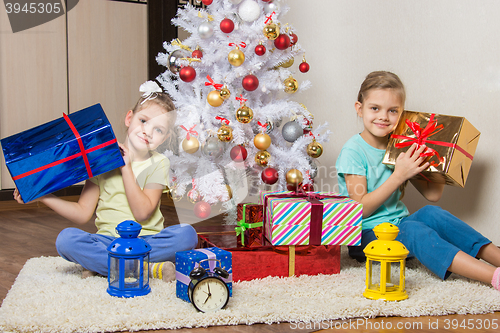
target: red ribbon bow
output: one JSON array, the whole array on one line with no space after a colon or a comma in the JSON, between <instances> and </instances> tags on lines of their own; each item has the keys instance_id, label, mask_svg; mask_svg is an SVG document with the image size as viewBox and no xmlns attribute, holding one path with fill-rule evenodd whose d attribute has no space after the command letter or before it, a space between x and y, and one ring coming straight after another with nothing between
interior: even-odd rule
<instances>
[{"instance_id":1,"label":"red ribbon bow","mask_svg":"<svg viewBox=\"0 0 500 333\"><path fill-rule=\"evenodd\" d=\"M261 128L262 126L262 130L263 132L266 128L267 130L268 123L264 123L263 125L260 121L258 121L258 124Z\"/></svg>"},{"instance_id":2,"label":"red ribbon bow","mask_svg":"<svg viewBox=\"0 0 500 333\"><path fill-rule=\"evenodd\" d=\"M272 21L272 16L277 13L274 12L274 11L268 16L266 16L266 19L265 24L266 24L270 21Z\"/></svg>"},{"instance_id":3,"label":"red ribbon bow","mask_svg":"<svg viewBox=\"0 0 500 333\"><path fill-rule=\"evenodd\" d=\"M217 90L220 90L223 86L223 84L218 84L214 83L213 79L208 75L207 76L207 80L208 78L209 82L205 82L205 86L211 86L209 85L215 86L213 87Z\"/></svg>"},{"instance_id":4,"label":"red ribbon bow","mask_svg":"<svg viewBox=\"0 0 500 333\"><path fill-rule=\"evenodd\" d=\"M244 104L248 99L244 99L242 96L242 94L240 94L240 97L236 97L234 98L240 102L240 105Z\"/></svg>"},{"instance_id":5,"label":"red ribbon bow","mask_svg":"<svg viewBox=\"0 0 500 333\"><path fill-rule=\"evenodd\" d=\"M229 125L230 121L228 119L218 116L216 116L215 119L220 120L221 120L221 123L224 122L227 124L225 125Z\"/></svg>"},{"instance_id":6,"label":"red ribbon bow","mask_svg":"<svg viewBox=\"0 0 500 333\"><path fill-rule=\"evenodd\" d=\"M231 43L227 44L230 46L238 46L244 48L246 48L246 43L244 42L239 43L241 44Z\"/></svg>"},{"instance_id":7,"label":"red ribbon bow","mask_svg":"<svg viewBox=\"0 0 500 333\"><path fill-rule=\"evenodd\" d=\"M457 149L467 157L472 160L473 156L456 144L447 142L430 140L429 138L441 131L444 127L442 124L438 125L436 120L434 120L435 114L431 114L429 121L425 128L422 129L418 122L412 122L407 119L405 121L406 123L415 135L415 137L411 137L393 134L390 138L405 139L409 141L395 143L395 147L399 149L403 147L409 146L415 143L420 147L420 146L428 144L433 144ZM431 166L437 166L444 161L444 158L440 156L438 152L434 149L428 147L419 155L423 157L436 156L439 161L439 164L433 161L429 162Z\"/></svg>"},{"instance_id":8,"label":"red ribbon bow","mask_svg":"<svg viewBox=\"0 0 500 333\"><path fill-rule=\"evenodd\" d=\"M190 134L198 136L198 132L194 130L193 130L196 125L196 124L192 126L189 130L184 127L183 125L179 126L187 132L186 137L187 140L190 140Z\"/></svg>"}]
</instances>

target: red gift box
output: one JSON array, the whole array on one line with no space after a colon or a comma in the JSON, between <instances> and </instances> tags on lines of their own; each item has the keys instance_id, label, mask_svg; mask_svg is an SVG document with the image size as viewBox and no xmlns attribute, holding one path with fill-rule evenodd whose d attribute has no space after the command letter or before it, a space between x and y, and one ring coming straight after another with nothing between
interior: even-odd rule
<instances>
[{"instance_id":1,"label":"red gift box","mask_svg":"<svg viewBox=\"0 0 500 333\"><path fill-rule=\"evenodd\" d=\"M263 240L262 217L263 219L263 206L258 204L248 203L241 203L237 205L237 212L238 226L235 228L237 237L237 247L255 247L264 245Z\"/></svg>"},{"instance_id":2,"label":"red gift box","mask_svg":"<svg viewBox=\"0 0 500 333\"><path fill-rule=\"evenodd\" d=\"M247 248L226 248L224 249L232 253L233 277L233 282L238 281L247 281L270 276L285 277L293 275L297 276L302 275L337 274L340 272L340 245L318 246L311 246L284 246L278 247L270 246L266 246ZM210 241L209 237L214 235L203 235L199 234L199 247L204 248L218 246Z\"/></svg>"},{"instance_id":3,"label":"red gift box","mask_svg":"<svg viewBox=\"0 0 500 333\"><path fill-rule=\"evenodd\" d=\"M245 206L245 222L248 223L255 223L262 222L263 220L263 205L250 203L239 203L237 206L237 219L238 221L243 219L243 209Z\"/></svg>"}]
</instances>

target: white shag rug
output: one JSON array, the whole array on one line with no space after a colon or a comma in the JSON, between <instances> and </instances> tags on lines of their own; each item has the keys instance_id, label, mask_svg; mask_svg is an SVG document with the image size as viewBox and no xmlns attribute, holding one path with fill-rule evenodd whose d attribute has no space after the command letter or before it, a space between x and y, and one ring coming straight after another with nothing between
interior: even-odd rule
<instances>
[{"instance_id":1,"label":"white shag rug","mask_svg":"<svg viewBox=\"0 0 500 333\"><path fill-rule=\"evenodd\" d=\"M175 297L175 282L167 283L151 279L151 293L146 296L126 299L109 296L106 291L108 281L102 277L81 278L81 266L70 263L59 257L42 257L28 260L11 288L0 309L0 332L80 332L129 331L242 324L292 322L314 322L361 317L391 316L412 317L427 315L468 314L487 313L500 310L500 293L487 285L453 275L444 283L414 260L407 263L406 276L408 299L400 302L389 302L368 300L362 296L365 286L365 266L349 258L344 250L342 254L341 273L334 275L305 276L284 278L269 278L233 283L233 295L226 308L215 313L198 313L193 306Z\"/></svg>"}]
</instances>

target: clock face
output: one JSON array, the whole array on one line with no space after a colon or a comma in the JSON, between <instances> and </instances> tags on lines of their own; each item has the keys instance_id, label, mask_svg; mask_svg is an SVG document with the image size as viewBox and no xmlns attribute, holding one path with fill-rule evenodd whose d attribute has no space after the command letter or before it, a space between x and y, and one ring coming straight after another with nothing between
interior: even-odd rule
<instances>
[{"instance_id":1,"label":"clock face","mask_svg":"<svg viewBox=\"0 0 500 333\"><path fill-rule=\"evenodd\" d=\"M229 291L227 286L224 281L218 278L214 277L208 277L201 280L196 284L192 290L191 296L191 300L193 304L199 311L206 312L212 312L223 308L227 303L229 299Z\"/></svg>"}]
</instances>

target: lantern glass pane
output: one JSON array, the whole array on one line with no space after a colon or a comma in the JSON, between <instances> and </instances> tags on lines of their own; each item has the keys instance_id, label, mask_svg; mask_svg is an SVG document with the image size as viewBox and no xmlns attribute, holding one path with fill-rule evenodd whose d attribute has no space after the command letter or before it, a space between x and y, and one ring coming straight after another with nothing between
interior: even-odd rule
<instances>
[{"instance_id":1,"label":"lantern glass pane","mask_svg":"<svg viewBox=\"0 0 500 333\"><path fill-rule=\"evenodd\" d=\"M124 262L125 267L124 268L124 279L125 287L126 289L133 288L142 288L142 287L139 280L141 272L141 260L139 259L125 259Z\"/></svg>"},{"instance_id":2,"label":"lantern glass pane","mask_svg":"<svg viewBox=\"0 0 500 333\"><path fill-rule=\"evenodd\" d=\"M380 285L381 267L380 262L376 261L373 261L371 262L372 266L371 272L372 272L371 276L371 280L370 289L375 289L373 290L379 289Z\"/></svg>"},{"instance_id":3,"label":"lantern glass pane","mask_svg":"<svg viewBox=\"0 0 500 333\"><path fill-rule=\"evenodd\" d=\"M400 282L400 262L392 262L391 265L391 269L390 276L387 280L388 284L388 290L391 291L396 290L397 286L399 286ZM389 287L394 287L393 289L389 289Z\"/></svg>"},{"instance_id":4,"label":"lantern glass pane","mask_svg":"<svg viewBox=\"0 0 500 333\"><path fill-rule=\"evenodd\" d=\"M119 288L119 259L114 257L110 257L110 266L109 281L109 285L116 288Z\"/></svg>"},{"instance_id":5,"label":"lantern glass pane","mask_svg":"<svg viewBox=\"0 0 500 333\"><path fill-rule=\"evenodd\" d=\"M144 261L143 266L144 267L143 286L144 287L149 285L149 253L144 257Z\"/></svg>"}]
</instances>

